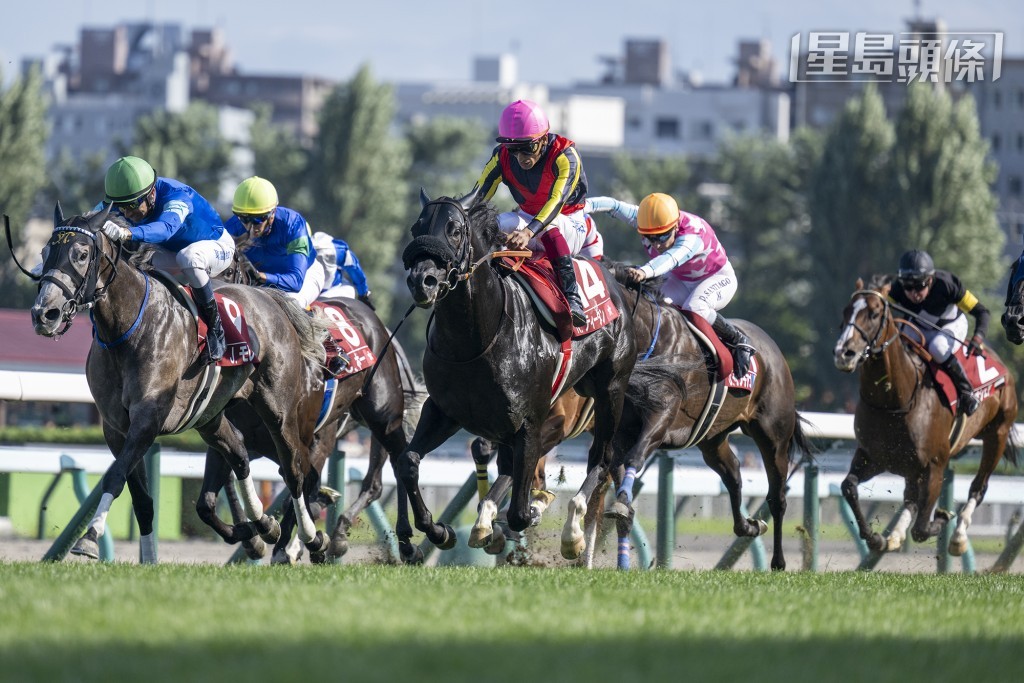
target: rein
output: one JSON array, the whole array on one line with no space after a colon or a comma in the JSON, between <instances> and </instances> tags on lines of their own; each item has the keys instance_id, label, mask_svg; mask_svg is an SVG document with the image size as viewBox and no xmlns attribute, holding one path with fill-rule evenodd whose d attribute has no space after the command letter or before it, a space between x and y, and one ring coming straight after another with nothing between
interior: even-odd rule
<instances>
[{"instance_id":1,"label":"rein","mask_svg":"<svg viewBox=\"0 0 1024 683\"><path fill-rule=\"evenodd\" d=\"M886 297L878 291L867 289L855 291L851 299L861 295L872 295L881 299L884 305L884 313L874 336L869 340L867 335L860 326L856 325L852 320L847 325L853 327L864 339L867 345L861 356L866 360L881 356L885 366L885 374L882 379L888 379L892 374L888 355L885 352L891 344L902 336L896 324L897 320L892 314L890 303ZM915 369L915 383L909 397L904 405L892 408L875 404L864 395L863 385L859 393L860 399L873 409L891 414L907 414L913 406L923 375ZM878 341L887 325L891 323L894 329L894 334L880 343ZM914 328L920 335L920 330Z\"/></svg>"},{"instance_id":2,"label":"rein","mask_svg":"<svg viewBox=\"0 0 1024 683\"><path fill-rule=\"evenodd\" d=\"M657 311L657 316L651 342L648 348L640 360L647 360L651 357L659 339L660 330L662 315L662 307L658 302L656 296L641 284L640 289L640 294L649 300ZM640 302L640 296L638 296L632 312L634 316Z\"/></svg>"},{"instance_id":3,"label":"rein","mask_svg":"<svg viewBox=\"0 0 1024 683\"><path fill-rule=\"evenodd\" d=\"M88 309L92 320L91 310L106 293L107 289L116 278L118 271L117 265L123 255L123 244L116 243L116 253L114 258L107 254L97 236L103 234L75 226L65 225L55 227L53 233L71 232L83 235L92 240L95 251L89 262L85 276L80 275L74 269L69 272L61 267L60 272L70 278L75 288L73 291L59 279L49 274L42 275L35 278L40 284L48 282L59 288L65 295L67 299L61 310L61 318L64 326L52 336L58 340L71 326L80 309ZM110 279L102 286L98 286L100 264L104 258L112 268Z\"/></svg>"}]
</instances>

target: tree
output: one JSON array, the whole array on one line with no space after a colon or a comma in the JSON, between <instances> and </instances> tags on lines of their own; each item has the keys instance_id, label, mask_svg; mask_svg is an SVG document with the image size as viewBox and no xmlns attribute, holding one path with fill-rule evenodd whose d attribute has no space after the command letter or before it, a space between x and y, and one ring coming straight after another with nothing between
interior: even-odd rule
<instances>
[{"instance_id":1,"label":"tree","mask_svg":"<svg viewBox=\"0 0 1024 683\"><path fill-rule=\"evenodd\" d=\"M256 116L251 129L250 144L254 157L253 161L254 173L269 180L274 184L282 203L308 217L313 205L313 196L309 181L310 152L300 142L297 135L286 129L271 122L270 108L264 104L255 109ZM320 229L313 225L314 230Z\"/></svg>"},{"instance_id":2,"label":"tree","mask_svg":"<svg viewBox=\"0 0 1024 683\"><path fill-rule=\"evenodd\" d=\"M38 71L33 69L25 76L16 80L6 91L0 90L0 210L11 217L12 241L16 248L23 243L23 230L38 192L45 186L45 144L48 133L46 122L46 106L41 89L41 81ZM11 258L5 258L0 269L0 306L20 308L30 306L34 298L34 288L31 282L21 274ZM29 254L19 249L18 257L24 263ZM3 84L3 74L0 68L0 84Z\"/></svg>"},{"instance_id":3,"label":"tree","mask_svg":"<svg viewBox=\"0 0 1024 683\"><path fill-rule=\"evenodd\" d=\"M748 319L764 328L786 355L798 386L798 398L809 394L813 330L804 310L811 297L810 264L805 247L810 224L804 195L806 175L801 172L815 153L814 133L804 132L791 145L767 137L754 135L737 137L725 143L719 151L717 161L719 179L730 186L722 222L715 226L737 272L739 287L737 295L724 312L727 316Z\"/></svg>"},{"instance_id":4,"label":"tree","mask_svg":"<svg viewBox=\"0 0 1024 683\"><path fill-rule=\"evenodd\" d=\"M98 204L104 197L104 176L106 168L106 159L104 153L98 152L76 161L67 150L62 149L54 160L50 163L45 194L50 197L59 199L66 215L86 213Z\"/></svg>"},{"instance_id":5,"label":"tree","mask_svg":"<svg viewBox=\"0 0 1024 683\"><path fill-rule=\"evenodd\" d=\"M129 147L121 143L119 154L139 156L149 162L159 175L176 179L189 185L214 204L220 195L221 184L231 163L232 146L220 132L217 108L205 103L193 102L184 112L176 113L160 110L139 118L136 122L133 138L135 142Z\"/></svg>"},{"instance_id":6,"label":"tree","mask_svg":"<svg viewBox=\"0 0 1024 683\"><path fill-rule=\"evenodd\" d=\"M313 224L346 240L354 250L366 272L380 316L387 321L394 295L394 283L389 270L401 248L407 243L408 196L405 181L409 163L405 142L389 132L395 107L392 87L375 83L368 66L362 66L352 80L335 88L327 98L320 113L318 139L311 155L310 178L314 207L310 212Z\"/></svg>"},{"instance_id":7,"label":"tree","mask_svg":"<svg viewBox=\"0 0 1024 683\"><path fill-rule=\"evenodd\" d=\"M832 348L836 335L836 324L857 279L890 268L900 247L894 236L892 220L885 211L890 197L888 171L889 158L894 142L894 126L887 120L882 100L875 88L870 84L861 96L851 99L826 134L820 160L812 167L808 187L808 204L811 226L807 247L811 260L812 296L806 314L815 327L812 342L814 347L812 380L817 408L846 408L843 404L855 396L855 382L835 370L832 358Z\"/></svg>"}]
</instances>

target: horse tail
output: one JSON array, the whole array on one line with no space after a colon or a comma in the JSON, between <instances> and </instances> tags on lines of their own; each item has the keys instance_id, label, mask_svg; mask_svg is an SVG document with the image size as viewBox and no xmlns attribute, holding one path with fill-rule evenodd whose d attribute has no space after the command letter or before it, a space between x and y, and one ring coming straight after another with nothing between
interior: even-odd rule
<instances>
[{"instance_id":1,"label":"horse tail","mask_svg":"<svg viewBox=\"0 0 1024 683\"><path fill-rule=\"evenodd\" d=\"M323 320L308 313L303 309L291 298L279 290L272 288L263 289L270 295L284 312L290 323L297 333L300 343L300 354L309 365L313 366L312 370L315 375L319 373L319 368L326 364L326 350L322 342L329 333L328 324Z\"/></svg>"},{"instance_id":2,"label":"horse tail","mask_svg":"<svg viewBox=\"0 0 1024 683\"><path fill-rule=\"evenodd\" d=\"M638 360L629 378L627 396L641 414L648 414L663 411L672 399L672 394L677 393L685 398L689 389L685 378L691 371L704 366L697 362L667 362L656 356L649 359Z\"/></svg>"},{"instance_id":3,"label":"horse tail","mask_svg":"<svg viewBox=\"0 0 1024 683\"><path fill-rule=\"evenodd\" d=\"M804 423L810 426L811 422L797 412L795 412L796 418L793 434L790 441L789 448L789 455L790 461L794 460L797 453L801 454L801 460L809 463L813 463L818 449L808 437L803 428Z\"/></svg>"},{"instance_id":4,"label":"horse tail","mask_svg":"<svg viewBox=\"0 0 1024 683\"><path fill-rule=\"evenodd\" d=\"M406 435L407 439L411 438L419 421L422 407L428 395L425 385L419 377L415 374L404 350L396 338L392 342L398 363L400 377L404 398L403 430Z\"/></svg>"}]
</instances>

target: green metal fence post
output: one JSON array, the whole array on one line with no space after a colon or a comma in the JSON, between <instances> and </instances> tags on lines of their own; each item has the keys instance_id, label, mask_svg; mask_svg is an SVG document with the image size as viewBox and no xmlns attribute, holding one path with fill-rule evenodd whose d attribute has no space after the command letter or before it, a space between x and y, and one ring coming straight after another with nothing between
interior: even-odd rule
<instances>
[{"instance_id":1,"label":"green metal fence post","mask_svg":"<svg viewBox=\"0 0 1024 683\"><path fill-rule=\"evenodd\" d=\"M154 443L144 456L150 494L153 500L154 511L153 526L153 563L158 562L159 514L160 504L160 483L161 477L160 454L160 448L159 444ZM140 563L142 561L140 548Z\"/></svg>"},{"instance_id":2,"label":"green metal fence post","mask_svg":"<svg viewBox=\"0 0 1024 683\"><path fill-rule=\"evenodd\" d=\"M43 561L62 561L79 537L83 534L97 507L102 494L102 479L83 500L78 510L42 558ZM101 539L101 558L102 556L102 539L109 536L105 534ZM82 487L84 490L84 471L82 477Z\"/></svg>"},{"instance_id":3,"label":"green metal fence post","mask_svg":"<svg viewBox=\"0 0 1024 683\"><path fill-rule=\"evenodd\" d=\"M1013 533L1007 537L1004 549L990 569L989 568L988 573L1002 573L1006 572L1015 560L1024 544L1024 523L1021 523Z\"/></svg>"},{"instance_id":4,"label":"green metal fence post","mask_svg":"<svg viewBox=\"0 0 1024 683\"><path fill-rule=\"evenodd\" d=\"M333 534L343 510L345 509L346 486L345 472L346 454L343 450L335 448L329 457L327 469L327 485L340 493L340 497L327 508L327 534ZM339 563L341 558L336 558Z\"/></svg>"},{"instance_id":5,"label":"green metal fence post","mask_svg":"<svg viewBox=\"0 0 1024 683\"><path fill-rule=\"evenodd\" d=\"M765 553L764 546L760 536L756 537L742 537L736 538L716 565L715 569L723 570L732 568L749 546L752 552L752 558L755 570L762 571L766 570ZM767 500L765 500L752 518L766 521L770 514ZM745 503L741 503L740 510L745 517L750 517Z\"/></svg>"},{"instance_id":6,"label":"green metal fence post","mask_svg":"<svg viewBox=\"0 0 1024 683\"><path fill-rule=\"evenodd\" d=\"M859 537L859 529L853 511L843 495L839 486L834 484L830 486L830 495L835 498L840 516L850 535L857 549L862 561L863 561L869 556L870 552L865 541Z\"/></svg>"},{"instance_id":7,"label":"green metal fence post","mask_svg":"<svg viewBox=\"0 0 1024 683\"><path fill-rule=\"evenodd\" d=\"M953 533L956 516L943 526L936 540L938 545L936 556L938 573L947 573L951 571L952 560L948 550L949 544ZM947 467L943 474L943 481L938 503L939 508L952 512L955 504L953 494L953 470Z\"/></svg>"},{"instance_id":8,"label":"green metal fence post","mask_svg":"<svg viewBox=\"0 0 1024 683\"><path fill-rule=\"evenodd\" d=\"M674 470L674 459L665 451L658 451L658 487L657 506L658 510L657 519L657 531L656 568L671 569L673 562L673 555L676 540L675 529Z\"/></svg>"},{"instance_id":9,"label":"green metal fence post","mask_svg":"<svg viewBox=\"0 0 1024 683\"><path fill-rule=\"evenodd\" d=\"M805 533L802 545L803 551L803 570L813 572L818 572L818 546L820 522L820 502L818 496L819 470L816 465L809 464L804 467L804 481L803 522Z\"/></svg>"}]
</instances>

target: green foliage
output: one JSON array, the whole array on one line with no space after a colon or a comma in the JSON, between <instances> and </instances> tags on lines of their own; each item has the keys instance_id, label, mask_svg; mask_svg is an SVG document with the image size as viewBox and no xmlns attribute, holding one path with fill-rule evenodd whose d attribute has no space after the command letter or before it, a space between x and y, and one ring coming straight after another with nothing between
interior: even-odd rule
<instances>
[{"instance_id":1,"label":"green foliage","mask_svg":"<svg viewBox=\"0 0 1024 683\"><path fill-rule=\"evenodd\" d=\"M245 670L264 680L294 680L297 652L326 653L303 661L303 678L369 681L405 680L413 670L425 681L497 681L610 679L656 681L685 679L697 681L902 680L1012 680L1024 637L1024 579L1019 575L977 576L847 572L801 573L546 570L305 565L279 571L251 566L88 564L77 562L0 564L0 654L9 680L232 680ZM210 609L213 599L231 595L231 610ZM85 619L76 608L87 595L94 617ZM492 652L522 652L528 656L487 660ZM493 604L497 596L503 605L500 619L481 605ZM260 643L260 662L253 663L253 643ZM267 638L268 625L287 638Z\"/></svg>"},{"instance_id":2,"label":"green foliage","mask_svg":"<svg viewBox=\"0 0 1024 683\"><path fill-rule=\"evenodd\" d=\"M297 211L308 218L313 206L313 198L308 177L309 151L301 145L297 135L271 122L269 106L261 105L255 109L256 115L251 131L250 144L254 157L254 174L270 180L277 190L282 205ZM314 231L319 230L319 226L312 226Z\"/></svg>"},{"instance_id":3,"label":"green foliage","mask_svg":"<svg viewBox=\"0 0 1024 683\"><path fill-rule=\"evenodd\" d=\"M105 155L101 153L96 153L76 161L67 150L62 150L50 164L48 170L48 181L45 194L59 200L66 216L89 212L104 196L104 175L106 170Z\"/></svg>"},{"instance_id":4,"label":"green foliage","mask_svg":"<svg viewBox=\"0 0 1024 683\"><path fill-rule=\"evenodd\" d=\"M46 106L41 89L41 79L37 70L33 69L27 76L18 79L6 90L2 90L3 74L0 66L0 212L9 216L13 245L23 244L23 231L37 194L46 184L44 152L48 132L45 116ZM0 307L27 308L35 298L34 284L22 274L9 256L0 260ZM18 256L27 267L33 265L29 254L19 248Z\"/></svg>"},{"instance_id":5,"label":"green foliage","mask_svg":"<svg viewBox=\"0 0 1024 683\"><path fill-rule=\"evenodd\" d=\"M59 427L22 427L16 426L0 427L0 443L9 444L41 443L87 445L105 445L101 426ZM179 434L167 435L158 437L157 441L161 446L191 452L205 452L207 447L195 429Z\"/></svg>"},{"instance_id":6,"label":"green foliage","mask_svg":"<svg viewBox=\"0 0 1024 683\"><path fill-rule=\"evenodd\" d=\"M344 238L356 253L367 274L378 314L388 320L396 287L389 271L404 241L407 215L405 179L409 163L405 142L391 134L390 128L395 106L391 86L375 83L368 66L363 66L350 82L338 86L327 98L320 113L318 139L311 155L310 180L314 201L311 219L317 228Z\"/></svg>"},{"instance_id":7,"label":"green foliage","mask_svg":"<svg viewBox=\"0 0 1024 683\"><path fill-rule=\"evenodd\" d=\"M121 142L118 154L139 156L149 162L160 176L172 178L187 183L212 203L216 203L220 193L220 185L231 163L232 144L221 135L216 107L202 102L193 102L183 113L174 113L160 109L137 120L131 146Z\"/></svg>"}]
</instances>

